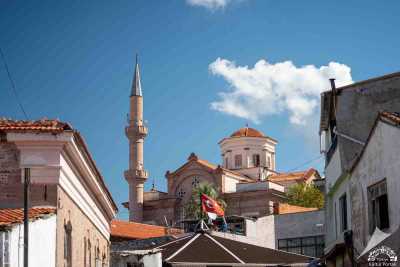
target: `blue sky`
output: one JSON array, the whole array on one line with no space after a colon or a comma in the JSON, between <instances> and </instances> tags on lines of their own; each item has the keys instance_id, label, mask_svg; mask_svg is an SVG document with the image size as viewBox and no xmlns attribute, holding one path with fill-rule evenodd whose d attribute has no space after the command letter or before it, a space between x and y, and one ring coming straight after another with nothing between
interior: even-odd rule
<instances>
[{"instance_id":1,"label":"blue sky","mask_svg":"<svg viewBox=\"0 0 400 267\"><path fill-rule=\"evenodd\" d=\"M327 88L320 82L333 73L325 73L320 67L325 66L348 82L351 68L351 80L356 81L399 71L398 50L400 39L398 34L400 1L334 1L252 0L228 1L224 7L211 9L203 6L190 5L186 0L154 1L4 1L0 2L0 45L5 54L23 104L30 118L58 118L71 124L82 133L117 203L127 200L128 190L122 173L128 167L128 144L124 134L129 101L128 97L132 80L135 52L139 53L141 68L143 93L145 98L145 115L150 131L145 143L145 165L151 174L145 188L150 188L153 177L158 188L165 190L165 172L179 167L191 152L195 152L201 157L215 163L220 163L218 141L247 123L279 141L277 149L277 164L280 171L290 170L319 155L317 133L318 93ZM0 116L23 119L1 61L0 76ZM310 164L321 169L323 162L318 160ZM230 100L239 109L229 110ZM330 61L342 64L331 68ZM122 207L120 217L126 217L126 212ZM301 68L312 64L313 68ZM260 92L260 98L254 98Z\"/></svg>"}]
</instances>

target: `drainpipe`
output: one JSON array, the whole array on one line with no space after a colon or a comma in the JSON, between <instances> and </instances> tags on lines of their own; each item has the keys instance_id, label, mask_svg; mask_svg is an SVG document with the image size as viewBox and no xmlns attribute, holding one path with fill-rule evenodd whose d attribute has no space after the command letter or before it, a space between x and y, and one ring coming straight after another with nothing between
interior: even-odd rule
<instances>
[{"instance_id":1,"label":"drainpipe","mask_svg":"<svg viewBox=\"0 0 400 267\"><path fill-rule=\"evenodd\" d=\"M29 248L29 200L30 180L30 169L28 168L24 168L24 267L28 267L29 265L29 254L28 256Z\"/></svg>"}]
</instances>

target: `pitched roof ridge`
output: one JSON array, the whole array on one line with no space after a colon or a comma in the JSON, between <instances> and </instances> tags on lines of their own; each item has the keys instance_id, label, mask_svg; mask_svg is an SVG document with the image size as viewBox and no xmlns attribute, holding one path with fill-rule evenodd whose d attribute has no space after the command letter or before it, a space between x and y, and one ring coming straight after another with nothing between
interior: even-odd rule
<instances>
[{"instance_id":1,"label":"pitched roof ridge","mask_svg":"<svg viewBox=\"0 0 400 267\"><path fill-rule=\"evenodd\" d=\"M351 87L357 86L369 83L392 78L398 76L400 77L400 70L399 72L395 72L372 78L355 82L354 82L351 84L346 85L339 87L336 88L337 91L343 91L341 90L351 89ZM322 94L331 92L331 89L328 90L323 92L322 93Z\"/></svg>"},{"instance_id":2,"label":"pitched roof ridge","mask_svg":"<svg viewBox=\"0 0 400 267\"><path fill-rule=\"evenodd\" d=\"M191 239L180 248L167 258L164 260L167 261L176 256L180 253L185 249L199 237L202 234L198 233L197 234L196 233L192 239Z\"/></svg>"},{"instance_id":3,"label":"pitched roof ridge","mask_svg":"<svg viewBox=\"0 0 400 267\"><path fill-rule=\"evenodd\" d=\"M230 250L223 245L211 236L206 233L204 235L210 239L214 242L219 246L222 248L232 256L238 261L240 261L238 262L244 264L246 263L242 260Z\"/></svg>"}]
</instances>

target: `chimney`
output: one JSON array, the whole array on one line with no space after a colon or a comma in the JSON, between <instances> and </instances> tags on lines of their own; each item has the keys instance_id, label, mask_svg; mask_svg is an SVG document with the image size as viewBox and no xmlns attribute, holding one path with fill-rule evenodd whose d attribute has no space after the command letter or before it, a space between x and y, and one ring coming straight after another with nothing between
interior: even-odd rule
<instances>
[{"instance_id":1,"label":"chimney","mask_svg":"<svg viewBox=\"0 0 400 267\"><path fill-rule=\"evenodd\" d=\"M335 78L331 78L329 79L330 81L332 92L336 92Z\"/></svg>"}]
</instances>

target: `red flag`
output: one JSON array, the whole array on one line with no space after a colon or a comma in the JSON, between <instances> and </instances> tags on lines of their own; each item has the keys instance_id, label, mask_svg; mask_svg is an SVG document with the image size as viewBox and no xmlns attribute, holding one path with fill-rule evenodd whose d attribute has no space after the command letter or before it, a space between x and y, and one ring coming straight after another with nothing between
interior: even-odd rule
<instances>
[{"instance_id":1,"label":"red flag","mask_svg":"<svg viewBox=\"0 0 400 267\"><path fill-rule=\"evenodd\" d=\"M201 195L202 208L203 212L207 213L210 218L214 219L218 216L224 216L224 212L220 205L217 202L217 201L204 194Z\"/></svg>"}]
</instances>

